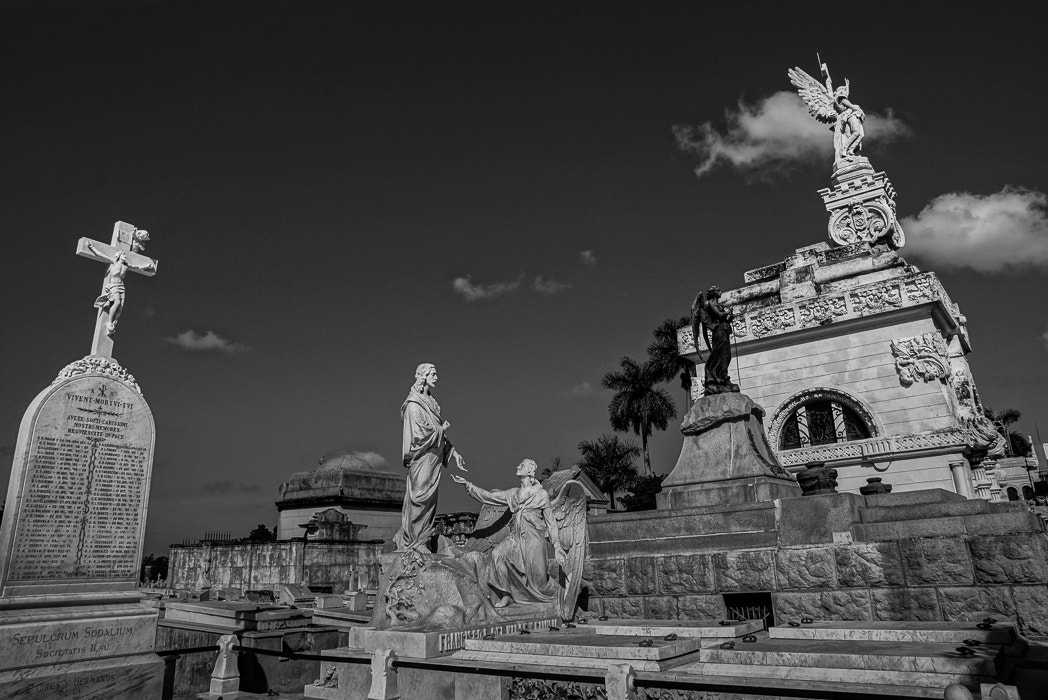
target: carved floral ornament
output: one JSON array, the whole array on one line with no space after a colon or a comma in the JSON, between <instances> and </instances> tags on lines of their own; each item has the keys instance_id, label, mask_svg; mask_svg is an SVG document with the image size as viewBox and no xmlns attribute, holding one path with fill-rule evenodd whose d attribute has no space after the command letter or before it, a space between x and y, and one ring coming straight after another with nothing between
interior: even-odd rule
<instances>
[{"instance_id":1,"label":"carved floral ornament","mask_svg":"<svg viewBox=\"0 0 1048 700\"><path fill-rule=\"evenodd\" d=\"M58 375L52 383L52 387L60 382L80 376L91 374L101 374L121 381L129 386L137 393L141 394L141 390L133 376L114 359L89 355L66 366Z\"/></svg>"},{"instance_id":2,"label":"carved floral ornament","mask_svg":"<svg viewBox=\"0 0 1048 700\"><path fill-rule=\"evenodd\" d=\"M947 347L943 338L937 333L932 332L909 338L892 340L890 344L891 351L895 359L895 366L901 382L904 386L910 386L918 380L929 382L937 379L944 380L950 378L951 370Z\"/></svg>"}]
</instances>

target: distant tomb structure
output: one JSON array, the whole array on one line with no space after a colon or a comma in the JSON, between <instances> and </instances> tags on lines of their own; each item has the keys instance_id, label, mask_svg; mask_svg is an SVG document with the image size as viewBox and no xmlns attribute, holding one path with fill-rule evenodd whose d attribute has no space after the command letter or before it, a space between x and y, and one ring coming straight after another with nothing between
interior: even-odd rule
<instances>
[{"instance_id":1,"label":"distant tomb structure","mask_svg":"<svg viewBox=\"0 0 1048 700\"><path fill-rule=\"evenodd\" d=\"M400 526L405 480L404 475L380 470L362 458L347 454L322 458L317 469L295 473L280 486L280 497L276 504L278 512L277 540L286 540L302 537L302 526L306 524L320 511L333 508L345 514L354 524L367 526L368 538L390 541Z\"/></svg>"}]
</instances>

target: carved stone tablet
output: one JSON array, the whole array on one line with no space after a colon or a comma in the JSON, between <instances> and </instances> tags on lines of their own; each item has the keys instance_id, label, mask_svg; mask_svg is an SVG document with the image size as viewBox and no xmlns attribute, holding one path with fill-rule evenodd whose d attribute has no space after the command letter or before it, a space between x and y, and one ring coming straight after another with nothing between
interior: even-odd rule
<instances>
[{"instance_id":1,"label":"carved stone tablet","mask_svg":"<svg viewBox=\"0 0 1048 700\"><path fill-rule=\"evenodd\" d=\"M86 372L59 379L30 404L19 431L0 542L0 592L2 596L132 590L137 582L148 500L155 434L153 417L134 380L123 379L120 372L105 372L89 367Z\"/></svg>"}]
</instances>

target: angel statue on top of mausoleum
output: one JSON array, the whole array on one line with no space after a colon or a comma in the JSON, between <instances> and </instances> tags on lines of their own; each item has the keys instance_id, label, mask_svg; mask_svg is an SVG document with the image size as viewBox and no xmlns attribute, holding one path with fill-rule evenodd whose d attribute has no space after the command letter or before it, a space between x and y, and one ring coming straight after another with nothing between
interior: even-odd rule
<instances>
[{"instance_id":1,"label":"angel statue on top of mausoleum","mask_svg":"<svg viewBox=\"0 0 1048 700\"><path fill-rule=\"evenodd\" d=\"M843 86L834 88L827 64L820 61L820 67L826 83L821 83L798 67L788 70L788 76L809 109L809 113L820 122L832 125L835 158L834 163L838 168L857 159L865 133L864 128L865 114L861 108L849 100L850 83L846 78Z\"/></svg>"}]
</instances>

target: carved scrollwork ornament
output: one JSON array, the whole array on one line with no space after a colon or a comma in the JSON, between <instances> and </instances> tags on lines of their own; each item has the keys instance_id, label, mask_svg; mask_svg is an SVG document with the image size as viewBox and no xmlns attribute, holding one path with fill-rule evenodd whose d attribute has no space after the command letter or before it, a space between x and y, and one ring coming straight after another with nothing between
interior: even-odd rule
<instances>
[{"instance_id":1,"label":"carved scrollwork ornament","mask_svg":"<svg viewBox=\"0 0 1048 700\"><path fill-rule=\"evenodd\" d=\"M860 242L874 242L885 236L896 227L896 219L894 209L884 196L864 202L854 202L837 210L831 214L828 225L828 231L831 239L841 245L848 245Z\"/></svg>"}]
</instances>

